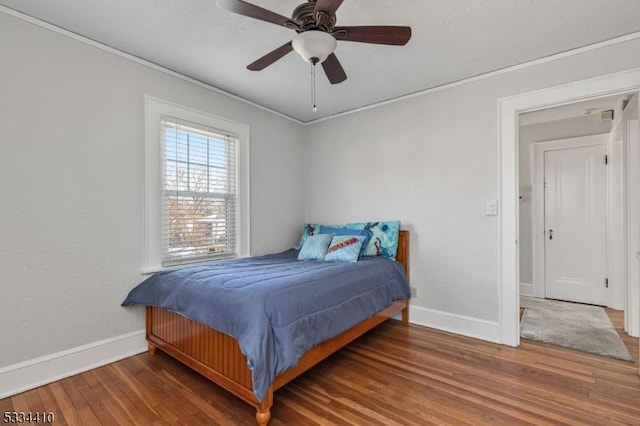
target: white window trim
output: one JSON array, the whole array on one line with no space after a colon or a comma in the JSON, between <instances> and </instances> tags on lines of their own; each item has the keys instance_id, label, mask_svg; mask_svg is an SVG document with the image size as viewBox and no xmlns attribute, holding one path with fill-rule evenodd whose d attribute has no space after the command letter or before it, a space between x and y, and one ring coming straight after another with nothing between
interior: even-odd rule
<instances>
[{"instance_id":1,"label":"white window trim","mask_svg":"<svg viewBox=\"0 0 640 426\"><path fill-rule=\"evenodd\" d=\"M161 120L163 116L170 116L197 123L210 127L229 131L238 135L238 221L237 257L245 257L250 255L250 164L249 139L250 133L248 125L235 122L187 107L145 95L145 185L144 196L145 200L144 217L144 264L142 273L146 274L174 268L162 266L161 238L162 204L162 153Z\"/></svg>"}]
</instances>

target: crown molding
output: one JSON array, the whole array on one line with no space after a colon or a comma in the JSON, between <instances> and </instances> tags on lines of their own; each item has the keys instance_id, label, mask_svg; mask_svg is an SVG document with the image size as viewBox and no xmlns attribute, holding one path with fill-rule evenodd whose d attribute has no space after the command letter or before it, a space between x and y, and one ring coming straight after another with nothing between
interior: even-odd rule
<instances>
[{"instance_id":1,"label":"crown molding","mask_svg":"<svg viewBox=\"0 0 640 426\"><path fill-rule=\"evenodd\" d=\"M426 89L353 109L329 116L306 122L303 125L310 125L360 112L413 98L427 95L460 86L531 67L595 50L624 42L640 39L640 31L639 31L582 47L562 52L541 58L492 71L452 82L431 88Z\"/></svg>"},{"instance_id":2,"label":"crown molding","mask_svg":"<svg viewBox=\"0 0 640 426\"><path fill-rule=\"evenodd\" d=\"M585 46L562 52L534 60L507 67L426 89L348 110L306 122L277 111L216 87L139 57L103 44L99 42L7 7L0 5L0 12L7 14L38 26L87 44L113 54L162 72L214 92L301 125L307 126L350 115L413 98L423 96L501 75L591 51L640 38L640 31Z\"/></svg>"},{"instance_id":3,"label":"crown molding","mask_svg":"<svg viewBox=\"0 0 640 426\"><path fill-rule=\"evenodd\" d=\"M306 124L302 121L277 111L211 85L145 59L117 49L109 46L97 41L36 18L2 5L0 5L0 12L4 13L40 27L83 43L131 61L145 66L206 89L272 114L301 125Z\"/></svg>"}]
</instances>

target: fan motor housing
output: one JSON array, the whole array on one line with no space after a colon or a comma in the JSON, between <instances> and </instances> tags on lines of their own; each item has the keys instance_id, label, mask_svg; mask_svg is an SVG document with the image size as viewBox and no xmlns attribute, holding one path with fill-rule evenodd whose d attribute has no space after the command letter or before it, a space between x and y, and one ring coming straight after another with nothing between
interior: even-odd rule
<instances>
[{"instance_id":1,"label":"fan motor housing","mask_svg":"<svg viewBox=\"0 0 640 426\"><path fill-rule=\"evenodd\" d=\"M297 32L302 32L310 30L317 30L327 32L331 32L336 24L336 18L335 14L329 15L321 10L317 13L314 12L316 4L315 0L310 0L306 3L304 3L295 8L292 14L292 20L298 24L299 24L300 28Z\"/></svg>"}]
</instances>

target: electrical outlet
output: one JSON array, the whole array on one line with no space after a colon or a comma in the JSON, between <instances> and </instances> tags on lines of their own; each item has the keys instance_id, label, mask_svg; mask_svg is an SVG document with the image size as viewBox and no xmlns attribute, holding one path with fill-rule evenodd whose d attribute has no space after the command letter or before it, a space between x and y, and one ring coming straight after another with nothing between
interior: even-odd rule
<instances>
[{"instance_id":1,"label":"electrical outlet","mask_svg":"<svg viewBox=\"0 0 640 426\"><path fill-rule=\"evenodd\" d=\"M412 286L410 287L411 293L411 298L417 298L417 292L418 294L417 287L413 286Z\"/></svg>"}]
</instances>

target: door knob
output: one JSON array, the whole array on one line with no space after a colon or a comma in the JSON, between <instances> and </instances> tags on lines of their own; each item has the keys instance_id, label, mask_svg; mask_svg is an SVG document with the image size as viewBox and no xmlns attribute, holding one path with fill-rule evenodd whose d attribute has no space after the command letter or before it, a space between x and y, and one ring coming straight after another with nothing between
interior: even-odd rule
<instances>
[{"instance_id":1,"label":"door knob","mask_svg":"<svg viewBox=\"0 0 640 426\"><path fill-rule=\"evenodd\" d=\"M553 238L553 230L551 229L550 228L548 232L549 236L549 239L552 240Z\"/></svg>"}]
</instances>

